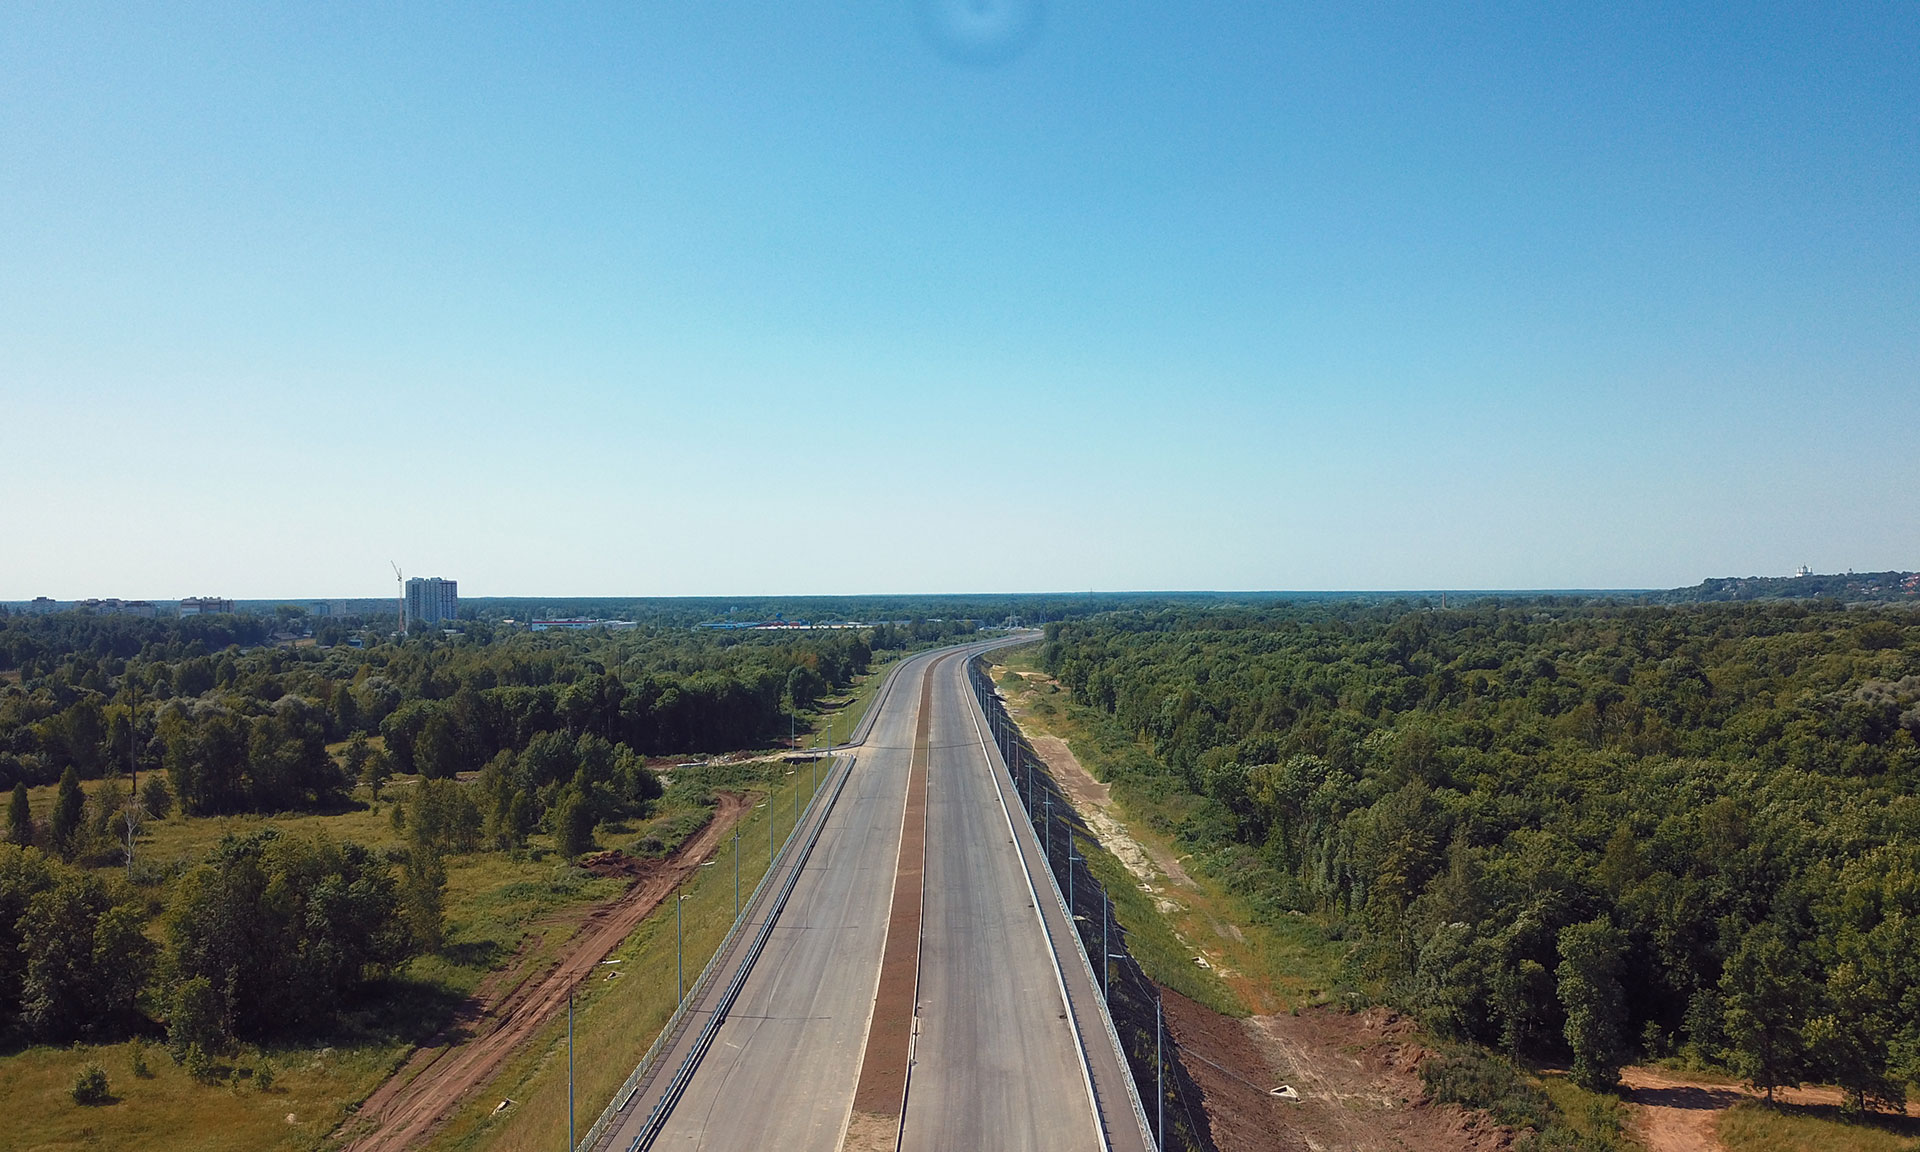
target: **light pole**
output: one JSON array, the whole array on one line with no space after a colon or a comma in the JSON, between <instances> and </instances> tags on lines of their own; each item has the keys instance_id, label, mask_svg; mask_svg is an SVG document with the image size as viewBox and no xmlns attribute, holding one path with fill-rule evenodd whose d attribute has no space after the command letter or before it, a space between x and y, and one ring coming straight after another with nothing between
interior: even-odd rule
<instances>
[{"instance_id":1,"label":"light pole","mask_svg":"<svg viewBox=\"0 0 1920 1152\"><path fill-rule=\"evenodd\" d=\"M680 904L690 897L681 893L675 901L676 917L676 971L678 995L679 1002L684 1003L684 961L683 938L683 918Z\"/></svg>"},{"instance_id":2,"label":"light pole","mask_svg":"<svg viewBox=\"0 0 1920 1152\"><path fill-rule=\"evenodd\" d=\"M735 919L738 920L740 913L740 864L739 833L736 825L733 835L734 888Z\"/></svg>"},{"instance_id":3,"label":"light pole","mask_svg":"<svg viewBox=\"0 0 1920 1152\"><path fill-rule=\"evenodd\" d=\"M1070 915L1075 907L1074 896L1075 862L1074 835L1069 830L1068 837L1067 868L1068 874L1068 908Z\"/></svg>"},{"instance_id":4,"label":"light pole","mask_svg":"<svg viewBox=\"0 0 1920 1152\"><path fill-rule=\"evenodd\" d=\"M574 1100L574 996L569 991L568 1000L568 1116L569 1150L576 1148L575 1133Z\"/></svg>"},{"instance_id":5,"label":"light pole","mask_svg":"<svg viewBox=\"0 0 1920 1152\"><path fill-rule=\"evenodd\" d=\"M1158 1149L1164 1152L1164 1099L1162 1049L1162 1007L1160 997L1156 994L1155 1000L1156 1018L1156 1142Z\"/></svg>"},{"instance_id":6,"label":"light pole","mask_svg":"<svg viewBox=\"0 0 1920 1152\"><path fill-rule=\"evenodd\" d=\"M1051 868L1051 797L1049 793L1045 798L1045 815L1043 819L1045 843L1045 851L1048 858L1049 867Z\"/></svg>"},{"instance_id":7,"label":"light pole","mask_svg":"<svg viewBox=\"0 0 1920 1152\"><path fill-rule=\"evenodd\" d=\"M1110 981L1110 908L1111 900L1103 890L1102 894L1103 904L1103 915L1102 950L1105 957L1102 970L1102 987L1103 999L1109 999Z\"/></svg>"}]
</instances>

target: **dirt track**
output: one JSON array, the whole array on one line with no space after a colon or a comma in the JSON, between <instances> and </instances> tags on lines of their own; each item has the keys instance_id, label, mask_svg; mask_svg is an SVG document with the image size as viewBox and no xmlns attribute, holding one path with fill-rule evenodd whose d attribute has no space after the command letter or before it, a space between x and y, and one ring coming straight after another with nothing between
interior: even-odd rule
<instances>
[{"instance_id":1,"label":"dirt track","mask_svg":"<svg viewBox=\"0 0 1920 1152\"><path fill-rule=\"evenodd\" d=\"M1659 1068L1634 1066L1622 1070L1622 1082L1630 1091L1634 1134L1652 1152L1719 1152L1723 1148L1717 1134L1720 1115L1740 1101L1760 1098L1761 1094L1745 1084L1713 1081ZM1843 1100L1841 1092L1829 1086L1780 1088L1775 1095L1780 1102L1791 1105L1839 1107ZM1906 1114L1920 1117L1920 1108L1910 1104Z\"/></svg>"},{"instance_id":2,"label":"dirt track","mask_svg":"<svg viewBox=\"0 0 1920 1152\"><path fill-rule=\"evenodd\" d=\"M338 1131L347 1152L394 1152L422 1145L436 1125L451 1115L469 1095L488 1082L520 1044L565 1010L568 995L707 857L750 806L747 798L722 793L713 818L675 853L637 879L622 896L595 909L581 925L552 967L538 978L520 982L498 1000L484 990L464 1015L468 1037L449 1046L421 1049L363 1103L358 1112Z\"/></svg>"}]
</instances>

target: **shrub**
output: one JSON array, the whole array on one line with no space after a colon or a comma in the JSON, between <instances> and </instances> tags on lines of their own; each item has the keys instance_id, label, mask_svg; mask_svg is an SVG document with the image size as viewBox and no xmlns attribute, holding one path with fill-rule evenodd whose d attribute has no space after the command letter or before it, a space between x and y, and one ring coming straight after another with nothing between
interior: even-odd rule
<instances>
[{"instance_id":1,"label":"shrub","mask_svg":"<svg viewBox=\"0 0 1920 1152\"><path fill-rule=\"evenodd\" d=\"M1501 1124L1515 1128L1547 1129L1557 1113L1551 1099L1508 1061L1494 1055L1463 1048L1432 1057L1421 1065L1420 1074L1431 1099L1487 1111Z\"/></svg>"},{"instance_id":2,"label":"shrub","mask_svg":"<svg viewBox=\"0 0 1920 1152\"><path fill-rule=\"evenodd\" d=\"M129 1054L132 1074L137 1078L144 1079L151 1079L153 1074L147 1062L147 1044L144 1039L136 1037L131 1041Z\"/></svg>"},{"instance_id":3,"label":"shrub","mask_svg":"<svg viewBox=\"0 0 1920 1152\"><path fill-rule=\"evenodd\" d=\"M98 1063L88 1062L79 1072L70 1091L75 1103L85 1106L93 1106L106 1103L110 1099L108 1076Z\"/></svg>"},{"instance_id":4,"label":"shrub","mask_svg":"<svg viewBox=\"0 0 1920 1152\"><path fill-rule=\"evenodd\" d=\"M214 1082L218 1077L218 1069L214 1056L198 1043L191 1043L186 1046L181 1062L188 1074L196 1081L204 1084Z\"/></svg>"}]
</instances>

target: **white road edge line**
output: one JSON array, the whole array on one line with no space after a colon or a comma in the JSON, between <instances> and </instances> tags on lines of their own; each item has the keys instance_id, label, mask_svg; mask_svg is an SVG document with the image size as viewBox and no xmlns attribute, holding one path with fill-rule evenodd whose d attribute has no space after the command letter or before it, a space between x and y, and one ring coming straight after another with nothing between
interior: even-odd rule
<instances>
[{"instance_id":1,"label":"white road edge line","mask_svg":"<svg viewBox=\"0 0 1920 1152\"><path fill-rule=\"evenodd\" d=\"M1067 991L1057 949L1048 930L1030 869L1017 843L1017 833L986 742L978 717L978 703L970 698L969 719L975 728L982 754L1008 827L1032 901L1033 908L1047 946L1062 1004L1074 1038L1075 1053L1083 1078L1093 1127L1104 1152L1111 1152L1112 1147L1101 1118L1098 1100L1085 1050L1085 1043ZM970 677L962 686L969 693L973 692Z\"/></svg>"}]
</instances>

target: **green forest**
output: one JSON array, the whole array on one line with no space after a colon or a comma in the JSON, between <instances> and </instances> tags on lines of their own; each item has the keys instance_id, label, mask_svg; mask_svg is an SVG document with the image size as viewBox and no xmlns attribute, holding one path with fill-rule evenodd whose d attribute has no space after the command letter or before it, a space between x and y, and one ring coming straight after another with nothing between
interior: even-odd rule
<instances>
[{"instance_id":1,"label":"green forest","mask_svg":"<svg viewBox=\"0 0 1920 1152\"><path fill-rule=\"evenodd\" d=\"M1265 917L1315 914L1347 945L1353 975L1442 1034L1528 1059L1567 1061L1577 1082L1606 1089L1632 1059L1680 1058L1732 1070L1764 1089L1810 1081L1839 1084L1861 1108L1897 1105L1920 1074L1920 611L1815 601L1649 605L1553 597L1474 601L1463 607L1358 602L1133 611L1047 625L1042 663L1123 742L1114 773L1177 813L1177 835L1218 864Z\"/></svg>"},{"instance_id":2,"label":"green forest","mask_svg":"<svg viewBox=\"0 0 1920 1152\"><path fill-rule=\"evenodd\" d=\"M160 619L64 614L0 617L0 795L8 796L6 841L0 848L0 1044L98 1042L157 1032L188 1069L208 1076L235 1042L325 1033L364 990L441 947L448 855L527 850L530 835L544 833L563 860L593 849L598 825L645 818L663 790L647 758L774 746L822 695L841 692L872 663L874 645L899 649L975 629L972 620L911 620L864 630L718 632L682 626L541 635L478 621L390 637L335 619L314 641L272 643L296 619L238 615ZM365 810L400 773L418 776L387 808L405 847L376 851L317 832L255 825L193 860L129 859L129 826L248 813L294 815ZM51 806L29 804L29 789L55 785Z\"/></svg>"}]
</instances>

